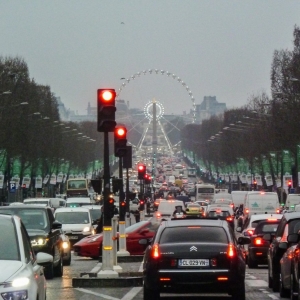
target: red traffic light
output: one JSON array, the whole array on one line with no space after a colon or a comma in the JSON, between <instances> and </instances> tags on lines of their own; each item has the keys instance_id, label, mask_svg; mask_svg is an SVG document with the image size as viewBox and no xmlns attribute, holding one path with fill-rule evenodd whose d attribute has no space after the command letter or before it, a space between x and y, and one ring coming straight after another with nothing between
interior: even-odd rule
<instances>
[{"instance_id":1,"label":"red traffic light","mask_svg":"<svg viewBox=\"0 0 300 300\"><path fill-rule=\"evenodd\" d=\"M123 201L122 203L121 201L121 206L125 207L126 203Z\"/></svg>"},{"instance_id":2,"label":"red traffic light","mask_svg":"<svg viewBox=\"0 0 300 300\"><path fill-rule=\"evenodd\" d=\"M138 168L139 171L143 171L145 168L145 166L143 165L139 165Z\"/></svg>"},{"instance_id":3,"label":"red traffic light","mask_svg":"<svg viewBox=\"0 0 300 300\"><path fill-rule=\"evenodd\" d=\"M118 137L122 137L126 136L126 129L122 127L116 129L116 134Z\"/></svg>"},{"instance_id":4,"label":"red traffic light","mask_svg":"<svg viewBox=\"0 0 300 300\"><path fill-rule=\"evenodd\" d=\"M98 101L103 101L107 103L111 101L115 101L114 100L116 96L116 93L114 89L99 89L98 92Z\"/></svg>"},{"instance_id":5,"label":"red traffic light","mask_svg":"<svg viewBox=\"0 0 300 300\"><path fill-rule=\"evenodd\" d=\"M290 179L288 182L288 186L292 187L290 186L292 186L292 181Z\"/></svg>"},{"instance_id":6,"label":"red traffic light","mask_svg":"<svg viewBox=\"0 0 300 300\"><path fill-rule=\"evenodd\" d=\"M114 199L113 198L109 198L108 200L109 204L113 204L114 203Z\"/></svg>"}]
</instances>

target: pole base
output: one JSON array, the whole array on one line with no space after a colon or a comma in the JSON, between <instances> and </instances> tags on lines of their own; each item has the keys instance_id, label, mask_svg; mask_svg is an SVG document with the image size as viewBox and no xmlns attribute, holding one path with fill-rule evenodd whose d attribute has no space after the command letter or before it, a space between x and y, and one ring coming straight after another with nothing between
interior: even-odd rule
<instances>
[{"instance_id":1,"label":"pole base","mask_svg":"<svg viewBox=\"0 0 300 300\"><path fill-rule=\"evenodd\" d=\"M118 265L114 265L113 268L113 270L117 272L118 273L122 273L123 272L123 268L122 267Z\"/></svg>"},{"instance_id":2,"label":"pole base","mask_svg":"<svg viewBox=\"0 0 300 300\"><path fill-rule=\"evenodd\" d=\"M119 276L118 272L117 272L113 270L102 270L98 272L97 275L98 278L115 278L119 277Z\"/></svg>"},{"instance_id":3,"label":"pole base","mask_svg":"<svg viewBox=\"0 0 300 300\"><path fill-rule=\"evenodd\" d=\"M117 251L117 256L130 256L130 253L128 251L124 250L119 250L121 251Z\"/></svg>"}]
</instances>

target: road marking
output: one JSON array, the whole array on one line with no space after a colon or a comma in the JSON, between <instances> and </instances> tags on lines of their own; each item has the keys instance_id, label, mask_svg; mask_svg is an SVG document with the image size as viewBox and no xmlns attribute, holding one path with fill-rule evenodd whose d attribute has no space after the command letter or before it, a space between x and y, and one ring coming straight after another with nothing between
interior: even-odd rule
<instances>
[{"instance_id":1,"label":"road marking","mask_svg":"<svg viewBox=\"0 0 300 300\"><path fill-rule=\"evenodd\" d=\"M245 283L250 287L267 287L268 285L266 281L262 280L245 280Z\"/></svg>"},{"instance_id":2,"label":"road marking","mask_svg":"<svg viewBox=\"0 0 300 300\"><path fill-rule=\"evenodd\" d=\"M92 291L80 288L74 288L77 290L83 293L89 294L101 297L105 299L112 300L119 300L121 299L117 298L106 295L93 292ZM129 298L125 300L130 300Z\"/></svg>"},{"instance_id":3,"label":"road marking","mask_svg":"<svg viewBox=\"0 0 300 300\"><path fill-rule=\"evenodd\" d=\"M279 299L276 295L270 294L268 294L269 297L273 299Z\"/></svg>"},{"instance_id":4,"label":"road marking","mask_svg":"<svg viewBox=\"0 0 300 300\"><path fill-rule=\"evenodd\" d=\"M131 289L121 300L132 300L142 289L142 287L135 287Z\"/></svg>"},{"instance_id":5,"label":"road marking","mask_svg":"<svg viewBox=\"0 0 300 300\"><path fill-rule=\"evenodd\" d=\"M138 272L143 272L143 260L139 268Z\"/></svg>"}]
</instances>

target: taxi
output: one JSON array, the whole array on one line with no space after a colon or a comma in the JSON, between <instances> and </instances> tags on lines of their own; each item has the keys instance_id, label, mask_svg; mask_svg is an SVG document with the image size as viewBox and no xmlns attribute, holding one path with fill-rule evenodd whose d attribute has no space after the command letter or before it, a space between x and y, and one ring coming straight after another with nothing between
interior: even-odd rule
<instances>
[{"instance_id":1,"label":"taxi","mask_svg":"<svg viewBox=\"0 0 300 300\"><path fill-rule=\"evenodd\" d=\"M189 203L188 205L187 203L186 211L186 215L203 215L203 208L197 203Z\"/></svg>"}]
</instances>

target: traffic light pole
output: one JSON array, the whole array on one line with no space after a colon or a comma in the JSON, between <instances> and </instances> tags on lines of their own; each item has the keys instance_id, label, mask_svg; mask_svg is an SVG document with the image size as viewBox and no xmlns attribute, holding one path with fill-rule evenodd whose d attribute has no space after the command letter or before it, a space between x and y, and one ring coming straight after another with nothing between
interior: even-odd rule
<instances>
[{"instance_id":1,"label":"traffic light pole","mask_svg":"<svg viewBox=\"0 0 300 300\"><path fill-rule=\"evenodd\" d=\"M131 221L130 216L130 209L129 200L130 202L129 195L129 171L127 167L126 169L126 195L125 193L126 197L126 227L130 226L131 224L130 219Z\"/></svg>"},{"instance_id":2,"label":"traffic light pole","mask_svg":"<svg viewBox=\"0 0 300 300\"><path fill-rule=\"evenodd\" d=\"M110 179L109 156L109 132L104 130L104 171L103 175L104 185L103 193L104 199L103 203L104 207L104 214L103 233L102 256L102 264L101 271L97 273L97 277L102 278L113 278L118 277L118 273L113 269L113 238L112 223L111 218L109 214L109 204L108 204L110 192Z\"/></svg>"},{"instance_id":3,"label":"traffic light pole","mask_svg":"<svg viewBox=\"0 0 300 300\"><path fill-rule=\"evenodd\" d=\"M126 238L125 229L126 225L125 218L125 210L121 205L122 202L124 202L125 198L124 190L123 185L123 157L119 157L119 179L121 179L121 182L119 192L119 250L117 253L118 256L127 256L130 254L129 253L126 249Z\"/></svg>"}]
</instances>

